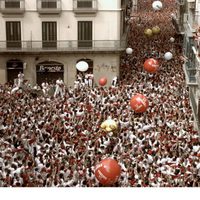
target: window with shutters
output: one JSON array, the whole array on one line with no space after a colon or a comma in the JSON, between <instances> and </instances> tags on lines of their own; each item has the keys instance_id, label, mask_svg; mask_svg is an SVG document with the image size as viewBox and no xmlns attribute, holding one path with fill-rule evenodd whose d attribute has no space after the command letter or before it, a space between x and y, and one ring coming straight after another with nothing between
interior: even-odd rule
<instances>
[{"instance_id":1,"label":"window with shutters","mask_svg":"<svg viewBox=\"0 0 200 200\"><path fill-rule=\"evenodd\" d=\"M57 8L57 1L56 0L54 1L42 1L41 4L41 8Z\"/></svg>"},{"instance_id":2,"label":"window with shutters","mask_svg":"<svg viewBox=\"0 0 200 200\"><path fill-rule=\"evenodd\" d=\"M18 21L11 21L9 22L10 21L6 22L6 38L7 46L8 48L11 47L15 48L13 47L20 48L21 46L21 23Z\"/></svg>"},{"instance_id":3,"label":"window with shutters","mask_svg":"<svg viewBox=\"0 0 200 200\"><path fill-rule=\"evenodd\" d=\"M5 8L20 8L20 1L14 0L16 1L12 0L14 1L5 1Z\"/></svg>"},{"instance_id":4,"label":"window with shutters","mask_svg":"<svg viewBox=\"0 0 200 200\"><path fill-rule=\"evenodd\" d=\"M81 0L83 1L79 0L81 1L78 0L77 3L77 8L92 8L92 0L83 0L85 1Z\"/></svg>"},{"instance_id":5,"label":"window with shutters","mask_svg":"<svg viewBox=\"0 0 200 200\"><path fill-rule=\"evenodd\" d=\"M79 21L78 24L78 47L92 47L92 21Z\"/></svg>"},{"instance_id":6,"label":"window with shutters","mask_svg":"<svg viewBox=\"0 0 200 200\"><path fill-rule=\"evenodd\" d=\"M53 48L57 47L57 23L55 22L42 22L42 42L43 48Z\"/></svg>"}]
</instances>

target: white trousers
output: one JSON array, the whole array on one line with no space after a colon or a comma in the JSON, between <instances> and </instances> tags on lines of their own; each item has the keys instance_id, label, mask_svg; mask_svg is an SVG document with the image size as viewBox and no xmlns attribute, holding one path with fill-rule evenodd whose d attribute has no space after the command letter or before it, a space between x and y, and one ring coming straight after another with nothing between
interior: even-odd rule
<instances>
[{"instance_id":1,"label":"white trousers","mask_svg":"<svg viewBox=\"0 0 200 200\"><path fill-rule=\"evenodd\" d=\"M19 87L17 86L11 90L11 94L14 94L18 89L19 91Z\"/></svg>"},{"instance_id":2,"label":"white trousers","mask_svg":"<svg viewBox=\"0 0 200 200\"><path fill-rule=\"evenodd\" d=\"M64 89L60 87L57 86L55 90L54 96L55 98L58 94L59 95L63 98L64 94Z\"/></svg>"}]
</instances>

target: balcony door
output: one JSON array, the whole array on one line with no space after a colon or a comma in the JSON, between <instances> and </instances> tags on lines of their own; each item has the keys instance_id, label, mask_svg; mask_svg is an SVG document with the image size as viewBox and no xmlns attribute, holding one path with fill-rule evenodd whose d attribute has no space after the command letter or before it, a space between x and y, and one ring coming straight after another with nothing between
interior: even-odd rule
<instances>
[{"instance_id":1,"label":"balcony door","mask_svg":"<svg viewBox=\"0 0 200 200\"><path fill-rule=\"evenodd\" d=\"M78 47L92 47L92 21L79 21L78 24Z\"/></svg>"},{"instance_id":2,"label":"balcony door","mask_svg":"<svg viewBox=\"0 0 200 200\"><path fill-rule=\"evenodd\" d=\"M11 0L9 1L5 1L5 8L20 8L20 1L12 0L14 1Z\"/></svg>"},{"instance_id":3,"label":"balcony door","mask_svg":"<svg viewBox=\"0 0 200 200\"><path fill-rule=\"evenodd\" d=\"M6 36L7 48L21 48L21 25L19 21L13 21L11 22L6 22Z\"/></svg>"},{"instance_id":4,"label":"balcony door","mask_svg":"<svg viewBox=\"0 0 200 200\"><path fill-rule=\"evenodd\" d=\"M57 46L57 23L55 22L42 22L42 42L43 48L56 48Z\"/></svg>"},{"instance_id":5,"label":"balcony door","mask_svg":"<svg viewBox=\"0 0 200 200\"><path fill-rule=\"evenodd\" d=\"M43 0L41 3L41 8L57 8L57 0L51 1L53 0L49 1L45 1Z\"/></svg>"},{"instance_id":6,"label":"balcony door","mask_svg":"<svg viewBox=\"0 0 200 200\"><path fill-rule=\"evenodd\" d=\"M81 0L77 0L77 8L92 8L92 0L84 0L86 1Z\"/></svg>"}]
</instances>

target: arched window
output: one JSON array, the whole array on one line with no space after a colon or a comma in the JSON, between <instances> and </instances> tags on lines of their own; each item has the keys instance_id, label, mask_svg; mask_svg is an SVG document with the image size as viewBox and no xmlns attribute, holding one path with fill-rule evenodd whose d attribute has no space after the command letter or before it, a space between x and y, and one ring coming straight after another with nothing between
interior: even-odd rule
<instances>
[{"instance_id":1,"label":"arched window","mask_svg":"<svg viewBox=\"0 0 200 200\"><path fill-rule=\"evenodd\" d=\"M10 59L12 60L8 60L6 64L7 70L7 81L11 83L15 82L14 81L14 79L16 79L20 71L21 72L23 73L23 65L24 65L23 61L22 61L18 59Z\"/></svg>"}]
</instances>

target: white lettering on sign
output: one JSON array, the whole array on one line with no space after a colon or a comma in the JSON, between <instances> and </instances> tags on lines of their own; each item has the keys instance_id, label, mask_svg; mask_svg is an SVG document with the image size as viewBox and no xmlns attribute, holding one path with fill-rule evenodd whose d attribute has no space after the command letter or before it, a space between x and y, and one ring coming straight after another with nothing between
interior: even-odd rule
<instances>
[{"instance_id":1,"label":"white lettering on sign","mask_svg":"<svg viewBox=\"0 0 200 200\"><path fill-rule=\"evenodd\" d=\"M45 69L43 65L41 65L39 69L39 71L45 71Z\"/></svg>"},{"instance_id":2,"label":"white lettering on sign","mask_svg":"<svg viewBox=\"0 0 200 200\"><path fill-rule=\"evenodd\" d=\"M104 165L101 164L103 163L100 163L97 165L95 170L97 170Z\"/></svg>"},{"instance_id":3,"label":"white lettering on sign","mask_svg":"<svg viewBox=\"0 0 200 200\"><path fill-rule=\"evenodd\" d=\"M99 177L100 179L107 180L107 177L99 170L98 169Z\"/></svg>"},{"instance_id":4,"label":"white lettering on sign","mask_svg":"<svg viewBox=\"0 0 200 200\"><path fill-rule=\"evenodd\" d=\"M62 66L48 66L40 65L39 70L40 71L54 72L58 72L62 71Z\"/></svg>"}]
</instances>

